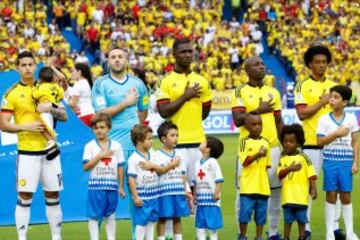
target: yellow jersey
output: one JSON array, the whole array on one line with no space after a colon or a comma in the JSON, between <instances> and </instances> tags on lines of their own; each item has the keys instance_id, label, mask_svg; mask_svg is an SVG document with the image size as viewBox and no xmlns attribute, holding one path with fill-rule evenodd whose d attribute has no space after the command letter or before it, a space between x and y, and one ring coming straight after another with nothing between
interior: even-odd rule
<instances>
[{"instance_id":1,"label":"yellow jersey","mask_svg":"<svg viewBox=\"0 0 360 240\"><path fill-rule=\"evenodd\" d=\"M310 185L309 178L316 178L315 168L312 163L308 156L301 152L297 152L296 154L292 155L285 155L281 156L277 169L277 173L291 165L293 161L294 163L301 163L302 167L299 171L293 172L288 173L288 175L282 179L282 205L292 204L293 205L302 205L307 206L309 199L309 191Z\"/></svg>"},{"instance_id":2,"label":"yellow jersey","mask_svg":"<svg viewBox=\"0 0 360 240\"><path fill-rule=\"evenodd\" d=\"M2 100L2 104L1 111L6 112L12 113L14 118L15 124L28 124L36 121L40 121L39 115L36 111L36 107L33 101L32 94L33 87L19 82L9 89L4 95ZM41 152L46 148L47 140L41 132L22 131L17 133L18 141L18 150L28 152Z\"/></svg>"},{"instance_id":3,"label":"yellow jersey","mask_svg":"<svg viewBox=\"0 0 360 240\"><path fill-rule=\"evenodd\" d=\"M277 130L275 122L275 114L281 114L281 100L279 92L274 88L265 84L261 87L253 87L248 84L244 84L234 90L232 97L232 111L238 111L246 113L251 112L255 110L259 107L260 100L265 101L269 101L272 97L274 104L274 111L269 113L265 113L260 115L262 120L263 126L261 136L268 140L270 142L270 146L274 147L279 145L277 134ZM245 126L240 126L240 133L239 137L243 138L249 135L249 133Z\"/></svg>"},{"instance_id":4,"label":"yellow jersey","mask_svg":"<svg viewBox=\"0 0 360 240\"><path fill-rule=\"evenodd\" d=\"M184 103L178 111L167 119L170 120L177 125L179 132L178 146L190 144L199 144L205 140L205 133L202 124L202 113L203 105L211 104L212 96L209 82L202 76L194 72L187 75L173 71L172 71L163 78L162 80L158 81L156 93L157 100L157 104L161 104L175 101L176 100L183 95L187 84L189 83L189 87L193 86L197 82L201 88L201 93L199 98L193 98Z\"/></svg>"},{"instance_id":5,"label":"yellow jersey","mask_svg":"<svg viewBox=\"0 0 360 240\"><path fill-rule=\"evenodd\" d=\"M247 158L256 154L263 145L267 150L267 155L255 160L248 165L243 167L242 172L240 178L240 194L255 195L270 196L270 187L267 172L267 168L271 168L270 146L269 142L263 138L258 139L254 139L247 137L240 139L239 148L239 155L240 163L243 165Z\"/></svg>"},{"instance_id":6,"label":"yellow jersey","mask_svg":"<svg viewBox=\"0 0 360 240\"><path fill-rule=\"evenodd\" d=\"M52 83L45 82L44 83L40 83L36 84L35 88L33 88L32 96L36 101L38 103L50 102L56 106L58 106L61 100L63 99L64 95L64 91L62 87L56 83L50 82Z\"/></svg>"},{"instance_id":7,"label":"yellow jersey","mask_svg":"<svg viewBox=\"0 0 360 240\"><path fill-rule=\"evenodd\" d=\"M310 77L309 77L304 80L300 82L298 82L295 88L295 102L296 108L300 108L303 106L311 106L318 102L323 93L328 93L331 88L337 84L332 81L326 79L323 82L317 81ZM328 103L327 105L323 107L317 112L312 116L302 121L305 135L305 142L304 146L317 146L317 137L316 135L317 131L318 121L321 116L330 112L331 109Z\"/></svg>"}]
</instances>

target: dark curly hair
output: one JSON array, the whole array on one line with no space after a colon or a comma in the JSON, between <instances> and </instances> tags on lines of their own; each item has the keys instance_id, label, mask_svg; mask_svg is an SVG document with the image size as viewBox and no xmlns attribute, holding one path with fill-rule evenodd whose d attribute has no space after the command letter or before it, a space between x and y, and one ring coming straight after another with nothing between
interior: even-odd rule
<instances>
[{"instance_id":1,"label":"dark curly hair","mask_svg":"<svg viewBox=\"0 0 360 240\"><path fill-rule=\"evenodd\" d=\"M305 64L309 69L309 65L313 59L314 56L317 55L325 55L327 59L327 64L329 64L331 62L332 58L331 52L330 52L329 48L323 45L314 45L307 49L307 50L304 55L304 60Z\"/></svg>"},{"instance_id":2,"label":"dark curly hair","mask_svg":"<svg viewBox=\"0 0 360 240\"><path fill-rule=\"evenodd\" d=\"M330 90L330 92L337 92L341 96L343 100L345 100L349 101L351 99L352 95L352 89L350 87L343 85L337 85L333 87Z\"/></svg>"},{"instance_id":3,"label":"dark curly hair","mask_svg":"<svg viewBox=\"0 0 360 240\"><path fill-rule=\"evenodd\" d=\"M292 124L290 125L284 125L281 132L280 137L281 142L282 144L284 143L284 139L285 135L290 134L295 134L297 143L302 147L305 142L304 132L302 126L299 124Z\"/></svg>"}]
</instances>

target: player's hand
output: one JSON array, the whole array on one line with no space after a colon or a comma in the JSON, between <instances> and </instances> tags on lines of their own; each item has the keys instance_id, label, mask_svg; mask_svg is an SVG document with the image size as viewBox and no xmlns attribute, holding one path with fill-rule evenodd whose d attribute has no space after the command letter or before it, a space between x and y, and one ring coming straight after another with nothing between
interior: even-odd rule
<instances>
[{"instance_id":1,"label":"player's hand","mask_svg":"<svg viewBox=\"0 0 360 240\"><path fill-rule=\"evenodd\" d=\"M133 198L134 204L136 207L142 207L143 206L143 202L142 199L137 196Z\"/></svg>"},{"instance_id":2,"label":"player's hand","mask_svg":"<svg viewBox=\"0 0 360 240\"><path fill-rule=\"evenodd\" d=\"M220 193L219 192L215 192L213 195L213 199L216 201L220 200Z\"/></svg>"},{"instance_id":3,"label":"player's hand","mask_svg":"<svg viewBox=\"0 0 360 240\"><path fill-rule=\"evenodd\" d=\"M41 132L45 130L45 129L44 125L40 122L37 121L29 124L24 124L23 126L25 131L37 132Z\"/></svg>"},{"instance_id":4,"label":"player's hand","mask_svg":"<svg viewBox=\"0 0 360 240\"><path fill-rule=\"evenodd\" d=\"M126 96L123 102L123 105L124 103L126 107L128 107L134 105L138 102L138 97L139 97L137 92L135 91L132 92L129 92Z\"/></svg>"},{"instance_id":5,"label":"player's hand","mask_svg":"<svg viewBox=\"0 0 360 240\"><path fill-rule=\"evenodd\" d=\"M260 102L259 105L258 110L260 114L271 112L273 112L274 108L275 102L273 102L273 98L271 96L270 99L267 101L262 101L262 98L260 98Z\"/></svg>"},{"instance_id":6,"label":"player's hand","mask_svg":"<svg viewBox=\"0 0 360 240\"><path fill-rule=\"evenodd\" d=\"M310 196L311 196L313 200L317 198L318 195L316 187L312 187L314 188L310 188Z\"/></svg>"},{"instance_id":7,"label":"player's hand","mask_svg":"<svg viewBox=\"0 0 360 240\"><path fill-rule=\"evenodd\" d=\"M185 195L187 199L189 202L193 202L194 200L194 196L193 198L192 192L185 192Z\"/></svg>"},{"instance_id":8,"label":"player's hand","mask_svg":"<svg viewBox=\"0 0 360 240\"><path fill-rule=\"evenodd\" d=\"M99 159L108 158L110 157L115 153L111 150L107 149L106 150L102 150L98 155Z\"/></svg>"},{"instance_id":9,"label":"player's hand","mask_svg":"<svg viewBox=\"0 0 360 240\"><path fill-rule=\"evenodd\" d=\"M147 161L141 161L139 164L139 166L143 169L148 171L154 169L154 164Z\"/></svg>"},{"instance_id":10,"label":"player's hand","mask_svg":"<svg viewBox=\"0 0 360 240\"><path fill-rule=\"evenodd\" d=\"M190 87L189 86L189 82L187 82L187 85L186 85L184 94L183 94L187 101L188 100L189 100L193 98L198 98L200 93L201 93L201 85L200 87L199 83L195 83L194 86Z\"/></svg>"},{"instance_id":11,"label":"player's hand","mask_svg":"<svg viewBox=\"0 0 360 240\"><path fill-rule=\"evenodd\" d=\"M293 172L299 171L302 167L301 163L295 163L295 162L294 160L288 168L288 170L292 171Z\"/></svg>"},{"instance_id":12,"label":"player's hand","mask_svg":"<svg viewBox=\"0 0 360 240\"><path fill-rule=\"evenodd\" d=\"M126 194L123 188L119 188L118 192L121 198L125 198Z\"/></svg>"},{"instance_id":13,"label":"player's hand","mask_svg":"<svg viewBox=\"0 0 360 240\"><path fill-rule=\"evenodd\" d=\"M262 157L266 156L267 152L267 149L263 146L261 146L258 152L258 156L261 157Z\"/></svg>"},{"instance_id":14,"label":"player's hand","mask_svg":"<svg viewBox=\"0 0 360 240\"><path fill-rule=\"evenodd\" d=\"M358 171L358 164L357 163L353 163L352 168L352 173L353 175L357 173Z\"/></svg>"},{"instance_id":15,"label":"player's hand","mask_svg":"<svg viewBox=\"0 0 360 240\"><path fill-rule=\"evenodd\" d=\"M349 128L344 126L341 126L337 128L336 132L336 136L339 137L343 137L349 134L350 130Z\"/></svg>"},{"instance_id":16,"label":"player's hand","mask_svg":"<svg viewBox=\"0 0 360 240\"><path fill-rule=\"evenodd\" d=\"M179 166L181 161L179 156L177 156L173 158L171 162L172 163L170 163L172 168L175 168Z\"/></svg>"},{"instance_id":17,"label":"player's hand","mask_svg":"<svg viewBox=\"0 0 360 240\"><path fill-rule=\"evenodd\" d=\"M326 93L325 90L320 98L320 102L321 102L323 106L327 104L328 104L330 97L330 93Z\"/></svg>"},{"instance_id":18,"label":"player's hand","mask_svg":"<svg viewBox=\"0 0 360 240\"><path fill-rule=\"evenodd\" d=\"M50 112L52 105L50 102L45 102L47 103L40 103L38 104L36 109L37 111L37 112L41 113Z\"/></svg>"}]
</instances>

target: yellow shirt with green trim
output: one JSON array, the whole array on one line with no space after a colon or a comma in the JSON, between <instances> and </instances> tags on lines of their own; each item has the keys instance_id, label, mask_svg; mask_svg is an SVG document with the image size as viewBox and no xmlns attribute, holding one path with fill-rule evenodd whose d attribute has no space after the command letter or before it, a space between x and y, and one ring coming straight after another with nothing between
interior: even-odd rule
<instances>
[{"instance_id":1,"label":"yellow shirt with green trim","mask_svg":"<svg viewBox=\"0 0 360 240\"><path fill-rule=\"evenodd\" d=\"M2 101L1 112L13 113L12 114L14 118L15 124L28 124L36 121L40 121L39 115L36 111L36 107L32 97L32 92L34 87L21 83L17 83L6 92L3 97ZM46 147L47 141L41 132L22 131L17 133L18 141L18 150L25 151L34 152L43 151Z\"/></svg>"},{"instance_id":2,"label":"yellow shirt with green trim","mask_svg":"<svg viewBox=\"0 0 360 240\"><path fill-rule=\"evenodd\" d=\"M274 111L269 113L265 113L260 115L262 120L263 126L261 136L265 138L270 142L270 146L274 147L279 145L277 134L277 130L275 122L275 118L274 114L281 114L281 100L279 92L274 88L265 84L261 87L253 87L248 84L244 84L234 90L232 97L232 111L238 111L246 113L251 112L255 110L259 107L260 101L269 101L271 98L274 103ZM239 137L243 138L249 135L249 133L245 126L240 126L240 133Z\"/></svg>"},{"instance_id":3,"label":"yellow shirt with green trim","mask_svg":"<svg viewBox=\"0 0 360 240\"><path fill-rule=\"evenodd\" d=\"M290 166L293 162L297 163L301 163L302 167L299 171L293 172L288 173L288 175L282 179L282 193L281 197L282 201L282 205L292 204L293 205L302 205L307 206L309 199L309 193L310 183L309 179L316 177L315 169L311 161L307 155L301 152L297 152L296 154L292 155L285 155L281 156L278 166L277 171L277 175L282 170Z\"/></svg>"},{"instance_id":4,"label":"yellow shirt with green trim","mask_svg":"<svg viewBox=\"0 0 360 240\"><path fill-rule=\"evenodd\" d=\"M326 79L322 82L314 80L310 76L304 80L298 83L297 84L295 90L295 102L296 108L300 108L304 106L311 106L315 104L320 100L321 96L325 93L329 93L330 88L336 85L336 83L332 81ZM317 146L317 138L316 133L317 131L318 121L321 116L330 112L331 109L328 103L312 116L302 121L305 135L305 146Z\"/></svg>"},{"instance_id":5,"label":"yellow shirt with green trim","mask_svg":"<svg viewBox=\"0 0 360 240\"><path fill-rule=\"evenodd\" d=\"M176 124L179 130L179 135L178 144L189 144L200 143L205 140L205 133L202 124L202 112L203 104L211 103L212 96L209 82L202 76L194 72L187 75L173 71L166 75L163 79L158 82L157 91L156 89L157 104L161 104L175 101L184 94L185 89L188 83L190 88L197 83L201 86L201 93L199 98L193 98L184 103L178 111L167 119Z\"/></svg>"},{"instance_id":6,"label":"yellow shirt with green trim","mask_svg":"<svg viewBox=\"0 0 360 240\"><path fill-rule=\"evenodd\" d=\"M50 82L52 83L43 82L45 83L40 83L36 84L35 88L33 88L33 92L32 95L35 100L39 103L42 103L49 102L55 105L56 106L58 106L61 100L63 99L64 95L64 91L62 87L56 83Z\"/></svg>"},{"instance_id":7,"label":"yellow shirt with green trim","mask_svg":"<svg viewBox=\"0 0 360 240\"><path fill-rule=\"evenodd\" d=\"M243 166L242 172L239 180L240 184L240 194L253 195L257 195L270 196L270 189L268 177L267 172L267 168L271 167L270 145L268 141L262 137L259 139L254 139L247 137L240 139L239 148L239 156L240 162ZM259 150L262 146L266 148L267 152L266 156L257 159L245 166L244 165L248 157L255 155Z\"/></svg>"}]
</instances>

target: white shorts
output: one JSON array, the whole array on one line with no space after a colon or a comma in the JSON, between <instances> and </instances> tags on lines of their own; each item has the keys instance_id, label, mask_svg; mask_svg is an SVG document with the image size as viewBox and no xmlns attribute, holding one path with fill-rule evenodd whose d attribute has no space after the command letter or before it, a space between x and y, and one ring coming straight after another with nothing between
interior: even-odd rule
<instances>
[{"instance_id":1,"label":"white shorts","mask_svg":"<svg viewBox=\"0 0 360 240\"><path fill-rule=\"evenodd\" d=\"M320 149L306 149L306 148L302 150L304 154L305 154L309 157L312 162L313 165L315 169L316 175L319 176L321 171L323 159L322 154L322 150Z\"/></svg>"},{"instance_id":2,"label":"white shorts","mask_svg":"<svg viewBox=\"0 0 360 240\"><path fill-rule=\"evenodd\" d=\"M194 179L196 178L195 169L194 169L196 160L197 161L200 161L202 155L199 149L197 147L195 148L179 148L177 149L179 152L182 158L181 161L183 161L183 163L186 169L188 182L189 182L190 186L193 186L192 179Z\"/></svg>"},{"instance_id":3,"label":"white shorts","mask_svg":"<svg viewBox=\"0 0 360 240\"><path fill-rule=\"evenodd\" d=\"M281 155L281 151L280 147L272 147L271 150L271 168L270 168L267 170L270 188L278 188L282 186L281 182L278 177L277 172L277 170L279 162Z\"/></svg>"},{"instance_id":4,"label":"white shorts","mask_svg":"<svg viewBox=\"0 0 360 240\"><path fill-rule=\"evenodd\" d=\"M281 150L280 147L274 147L272 148L271 149L271 168L270 168L267 170L270 188L278 188L282 186L281 182L278 178L277 173L277 169L281 154ZM238 190L240 186L239 179L241 175L242 169L243 167L238 158L237 160L236 175L236 179L235 184L237 189L238 187Z\"/></svg>"},{"instance_id":5,"label":"white shorts","mask_svg":"<svg viewBox=\"0 0 360 240\"><path fill-rule=\"evenodd\" d=\"M59 155L50 161L46 159L46 155L33 155L19 154L17 161L17 169L16 186L18 192L36 192L39 180L41 180L42 186L44 191L51 191L55 192L63 190L63 183L61 165L60 159L60 155Z\"/></svg>"}]
</instances>

